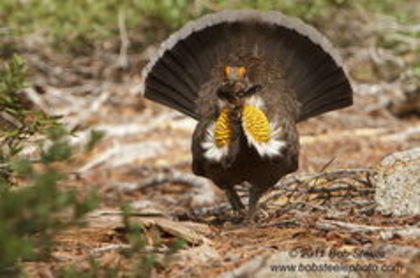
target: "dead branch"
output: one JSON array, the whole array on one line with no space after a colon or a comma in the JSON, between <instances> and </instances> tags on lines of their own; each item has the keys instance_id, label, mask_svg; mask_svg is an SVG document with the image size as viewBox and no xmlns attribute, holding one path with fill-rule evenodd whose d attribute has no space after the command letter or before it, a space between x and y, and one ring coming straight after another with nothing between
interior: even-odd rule
<instances>
[{"instance_id":1,"label":"dead branch","mask_svg":"<svg viewBox=\"0 0 420 278\"><path fill-rule=\"evenodd\" d=\"M113 244L111 245L106 246L98 248L97 248L91 251L91 255L96 254L102 253L110 251L118 251L124 249L128 249L132 246L128 244Z\"/></svg>"},{"instance_id":2,"label":"dead branch","mask_svg":"<svg viewBox=\"0 0 420 278\"><path fill-rule=\"evenodd\" d=\"M318 135L313 136L307 135L303 135L300 140L302 144L307 145L322 142L328 142L336 140L342 140L346 138L365 137L374 138L379 141L398 141L406 138L411 136L420 134L420 126L413 126L400 131L396 131L395 129L377 128L366 128L347 130L338 131L334 131L334 133L329 133Z\"/></svg>"},{"instance_id":3,"label":"dead branch","mask_svg":"<svg viewBox=\"0 0 420 278\"><path fill-rule=\"evenodd\" d=\"M90 117L97 112L104 103L110 98L111 94L108 90L102 90L100 95L93 100L91 104L87 108L80 112L77 118L71 120L69 124L70 128L74 128L75 127L79 124L84 122Z\"/></svg>"},{"instance_id":4,"label":"dead branch","mask_svg":"<svg viewBox=\"0 0 420 278\"><path fill-rule=\"evenodd\" d=\"M396 234L402 237L420 237L420 228L414 228L410 227L402 228L384 227L374 226L345 222L329 220L323 220L316 223L316 226L321 229L328 230L335 230L338 228L347 230L351 232L375 232L391 234Z\"/></svg>"},{"instance_id":5,"label":"dead branch","mask_svg":"<svg viewBox=\"0 0 420 278\"><path fill-rule=\"evenodd\" d=\"M148 188L156 186L160 184L166 183L179 184L184 185L198 189L198 191L207 196L207 199L215 199L213 190L209 181L203 178L192 175L192 174L176 171L172 170L166 173L160 173L150 178L139 184L138 189L142 191L147 190Z\"/></svg>"},{"instance_id":6,"label":"dead branch","mask_svg":"<svg viewBox=\"0 0 420 278\"><path fill-rule=\"evenodd\" d=\"M22 127L22 123L15 117L9 113L4 111L0 111L0 117L4 120L13 125L17 128L18 128ZM0 127L2 128L1 125Z\"/></svg>"},{"instance_id":7,"label":"dead branch","mask_svg":"<svg viewBox=\"0 0 420 278\"><path fill-rule=\"evenodd\" d=\"M397 257L406 258L410 258L420 253L420 248L412 246L405 246L394 244L387 244L389 243L385 244L380 247L386 254L390 254Z\"/></svg>"},{"instance_id":8,"label":"dead branch","mask_svg":"<svg viewBox=\"0 0 420 278\"><path fill-rule=\"evenodd\" d=\"M164 173L159 173L152 177L144 181L138 185L137 190L144 191L151 187L154 187L161 184L166 183L174 183L179 184L186 185L190 187L206 187L208 183L207 180L188 173L186 173L172 170Z\"/></svg>"},{"instance_id":9,"label":"dead branch","mask_svg":"<svg viewBox=\"0 0 420 278\"><path fill-rule=\"evenodd\" d=\"M115 142L113 147L109 149L103 153L80 168L77 172L82 173L86 172L100 165L106 164L109 167L116 167L127 164L131 163L136 160L148 158L153 157L166 151L167 147L159 142L151 141L146 141L146 142L131 144L122 145L118 142Z\"/></svg>"},{"instance_id":10,"label":"dead branch","mask_svg":"<svg viewBox=\"0 0 420 278\"><path fill-rule=\"evenodd\" d=\"M127 31L126 26L126 15L124 9L120 9L118 15L118 24L121 43L118 61L119 66L123 68L126 68L128 64L127 55L128 48L130 43L128 39Z\"/></svg>"},{"instance_id":11,"label":"dead branch","mask_svg":"<svg viewBox=\"0 0 420 278\"><path fill-rule=\"evenodd\" d=\"M216 197L211 183L210 181L204 178L196 176L192 174L182 172L174 170L170 170L166 172L159 173L149 178L137 185L137 187L131 189L143 191L161 184L167 183L184 185L195 189L194 194L192 201L192 205L195 206L195 205L200 206L206 204L210 204L214 202ZM131 193L134 191L126 192L127 193Z\"/></svg>"}]
</instances>

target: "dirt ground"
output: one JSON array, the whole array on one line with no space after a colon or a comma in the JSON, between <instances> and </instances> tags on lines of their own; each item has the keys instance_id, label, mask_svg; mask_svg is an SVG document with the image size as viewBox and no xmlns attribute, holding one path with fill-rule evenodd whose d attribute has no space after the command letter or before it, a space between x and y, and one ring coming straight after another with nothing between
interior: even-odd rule
<instances>
[{"instance_id":1,"label":"dirt ground","mask_svg":"<svg viewBox=\"0 0 420 278\"><path fill-rule=\"evenodd\" d=\"M188 242L187 247L181 251L170 265L156 271L157 275L163 277L211 277L232 270L259 255L277 253L290 250L354 250L359 247L368 250L382 248L389 249L383 258L361 258L356 261L365 263L372 262L384 264L408 263L409 257L403 256L405 248L420 250L420 236L401 236L397 231L385 235L387 230L419 227L419 217L392 217L375 211L374 190L371 180L376 165L386 154L420 145L420 120L416 118L398 120L383 108L370 111L366 108L375 100L371 96L355 95L355 103L353 107L321 116L299 124L302 148L299 171L284 179L261 201L267 215L257 223L249 226L232 221L230 209L222 192L208 181L191 177L191 158L190 149L191 135L195 124L194 120L131 94L129 87L111 85L86 102L86 114L79 112L79 108L69 112L68 121L81 117L93 128L105 131L107 135L91 156L79 158L71 167L76 170L67 186L83 189L97 188L103 197L103 206L87 218L86 227L72 229L57 237L57 244L53 253L54 260L36 267L40 278L58 265L77 264L88 268L90 255L104 264L124 269L124 259L119 252L127 243L118 209L122 202L130 202L134 208L132 219L146 226L151 234L156 227L162 234L163 240L169 242L180 237ZM78 143L84 141L83 132L74 140Z\"/></svg>"}]
</instances>

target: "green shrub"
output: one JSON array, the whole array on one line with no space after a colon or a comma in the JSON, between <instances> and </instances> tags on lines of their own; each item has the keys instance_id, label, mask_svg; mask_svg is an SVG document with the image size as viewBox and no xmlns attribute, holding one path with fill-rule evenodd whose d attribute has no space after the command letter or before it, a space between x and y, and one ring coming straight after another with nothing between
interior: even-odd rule
<instances>
[{"instance_id":1,"label":"green shrub","mask_svg":"<svg viewBox=\"0 0 420 278\"><path fill-rule=\"evenodd\" d=\"M45 261L50 259L51 250L54 245L54 236L64 229L80 223L79 219L98 205L98 199L94 191L81 195L79 191L62 188L62 184L68 176L56 166L72 162L73 156L77 153L69 143L69 138L72 134L54 118L26 107L19 90L25 87L26 73L24 61L16 55L11 61L0 70L0 108L8 113L7 119L13 119L12 123L2 126L1 165L2 186L0 192L0 277L14 277L25 275L21 271L22 263L30 261ZM185 245L184 241L176 240L170 246L162 261L155 256L153 249L148 248L145 231L141 226L130 221L131 210L124 204L121 208L124 213L125 235L130 247L121 250L121 255L132 265L130 277L149 277L154 269L162 267L172 254ZM101 265L92 256L89 271L81 270L76 266L67 266L57 270L57 277L128 277L118 269ZM83 151L88 152L100 141L104 134L98 131L93 131ZM33 135L41 138L36 141L39 151L30 158L22 156L22 150L30 144L34 144Z\"/></svg>"},{"instance_id":2,"label":"green shrub","mask_svg":"<svg viewBox=\"0 0 420 278\"><path fill-rule=\"evenodd\" d=\"M41 1L35 0L18 1L14 0L2 0L0 4L0 19L6 27L4 33L24 35L35 32L41 33L62 50L73 49L79 51L87 51L104 39L119 38L119 31L121 21L131 33L144 36L149 40L162 39L162 32L167 33L179 27L189 20L210 12L225 9L247 9L278 10L290 15L297 16L312 23L327 19L340 9L356 9L392 15L404 22L415 22L419 7L415 8L416 3L404 5L404 1L380 0L376 1L366 0L251 0L236 1L226 0L127 0L123 1L113 0L100 1L84 0L75 1L45 0ZM0 21L0 33L2 25Z\"/></svg>"},{"instance_id":3,"label":"green shrub","mask_svg":"<svg viewBox=\"0 0 420 278\"><path fill-rule=\"evenodd\" d=\"M24 61L16 55L9 64L0 69L0 104L2 123L1 129L0 170L1 187L0 194L0 277L10 277L18 275L20 262L48 259L55 234L70 225L76 224L78 219L97 206L97 199L93 191L82 198L75 190L65 190L60 188L60 183L66 179L66 174L54 168L54 162L66 162L70 160L74 152L67 139L70 134L56 119L26 107L23 97L18 91L26 86L26 73ZM21 153L25 146L29 144L35 144L31 140L34 135L43 137L38 143L40 150L39 154L31 158L24 157ZM94 138L89 147L91 149L98 138Z\"/></svg>"},{"instance_id":4,"label":"green shrub","mask_svg":"<svg viewBox=\"0 0 420 278\"><path fill-rule=\"evenodd\" d=\"M104 277L115 278L120 277L131 278L145 278L152 277L154 272L163 269L169 265L172 259L172 255L176 253L187 245L186 241L181 239L176 239L169 243L165 252L159 252L158 256L154 248L159 247L163 247L164 243L160 238L162 236L160 230L153 230L154 233L153 238L154 244L153 246L148 243L148 235L149 231L139 224L131 221L130 217L132 214L129 204L122 204L120 208L123 214L124 230L125 240L129 243L129 247L119 249L119 253L123 259L124 270L119 269L115 266L101 265L99 261L93 256L89 258L89 269L82 269L77 265L72 265L66 266L58 270L55 275L61 278L87 278Z\"/></svg>"}]
</instances>

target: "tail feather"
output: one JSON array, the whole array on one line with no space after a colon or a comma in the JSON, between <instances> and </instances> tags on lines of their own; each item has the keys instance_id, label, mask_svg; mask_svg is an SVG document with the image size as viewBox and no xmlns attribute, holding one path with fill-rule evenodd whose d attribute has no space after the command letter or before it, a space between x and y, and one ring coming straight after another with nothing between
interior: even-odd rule
<instances>
[{"instance_id":1,"label":"tail feather","mask_svg":"<svg viewBox=\"0 0 420 278\"><path fill-rule=\"evenodd\" d=\"M341 90L346 84L347 80L342 77L341 75L337 76L333 73L324 76L322 80L313 87L311 91L313 93L310 95L306 95L303 99L304 103L306 103L307 107L310 107L310 104L320 99L326 98L326 96L335 97L333 98L341 99L342 95L340 94L336 95L336 91L330 89L335 88ZM344 93L343 96L347 96Z\"/></svg>"},{"instance_id":2,"label":"tail feather","mask_svg":"<svg viewBox=\"0 0 420 278\"><path fill-rule=\"evenodd\" d=\"M300 121L334 109L345 107L352 104L352 89L340 59L326 38L313 28L294 18L285 16L278 12L268 11L226 11L209 15L189 23L163 43L159 50L143 71L144 85L144 95L149 98L178 110L196 119L200 118L198 98L210 92L203 89L204 85L212 79L216 80L215 72L220 71L221 66L237 63L254 66L254 70L257 81L269 83L284 82L294 94L300 108L295 120ZM269 79L269 72L280 72L281 78Z\"/></svg>"},{"instance_id":3,"label":"tail feather","mask_svg":"<svg viewBox=\"0 0 420 278\"><path fill-rule=\"evenodd\" d=\"M196 76L197 72L201 70L195 62L195 57L190 54L191 52L186 51L186 47L181 42L177 46L172 49L172 51L168 51L166 54L167 57L177 62L181 66L181 71L185 73L185 77L189 79L193 85L194 91L198 89L200 85L200 81Z\"/></svg>"},{"instance_id":4,"label":"tail feather","mask_svg":"<svg viewBox=\"0 0 420 278\"><path fill-rule=\"evenodd\" d=\"M346 82L347 80L342 74L340 68L327 68L323 67L324 70L314 71L312 76L301 82L301 84L296 84L296 88L302 91L306 90L310 92L310 94L308 93L301 95L301 102L309 105L310 103L318 98L329 94L328 88L334 83L341 82Z\"/></svg>"},{"instance_id":5,"label":"tail feather","mask_svg":"<svg viewBox=\"0 0 420 278\"><path fill-rule=\"evenodd\" d=\"M190 99L188 96L190 91L192 91L196 88L190 83L188 78L182 69L182 67L168 59L164 59L155 69L158 74L156 74L156 79L161 79L162 76L165 76L165 80L163 82L169 86L172 84L178 85L174 89L178 91L181 95L187 97L185 98Z\"/></svg>"},{"instance_id":6,"label":"tail feather","mask_svg":"<svg viewBox=\"0 0 420 278\"><path fill-rule=\"evenodd\" d=\"M202 76L205 75L208 70L210 65L209 60L205 51L206 45L201 43L198 38L198 34L194 33L193 33L188 39L183 42L184 46L185 46L187 51L194 57L194 62L197 66L199 70L198 74L195 75L200 83L204 81L202 81ZM197 52L199 52L199 56L197 56Z\"/></svg>"},{"instance_id":7,"label":"tail feather","mask_svg":"<svg viewBox=\"0 0 420 278\"><path fill-rule=\"evenodd\" d=\"M311 100L307 105L303 114L301 114L301 120L305 119L321 114L322 112L326 112L332 110L342 108L352 104L352 99L347 96L342 94L342 87L346 85L342 82L333 83L327 88L324 89L325 91L328 90L328 94L323 94L316 98ZM334 98L334 102L329 101Z\"/></svg>"},{"instance_id":8,"label":"tail feather","mask_svg":"<svg viewBox=\"0 0 420 278\"><path fill-rule=\"evenodd\" d=\"M194 109L194 103L184 96L176 89L164 81L156 78L152 78L153 81L150 87L150 89L154 91L154 94L149 95L148 98L155 101L159 102L170 107L178 110L189 115L191 110Z\"/></svg>"},{"instance_id":9,"label":"tail feather","mask_svg":"<svg viewBox=\"0 0 420 278\"><path fill-rule=\"evenodd\" d=\"M196 89L198 85L195 81L193 74L187 69L183 68L183 64L172 52L167 54L167 59L163 60L162 60L165 68L180 82L183 87L183 91L187 94L191 91L197 90Z\"/></svg>"}]
</instances>

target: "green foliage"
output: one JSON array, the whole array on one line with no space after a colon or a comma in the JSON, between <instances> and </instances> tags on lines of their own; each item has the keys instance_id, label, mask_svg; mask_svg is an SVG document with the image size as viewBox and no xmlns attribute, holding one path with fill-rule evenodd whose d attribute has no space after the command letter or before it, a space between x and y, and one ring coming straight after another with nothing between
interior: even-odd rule
<instances>
[{"instance_id":1,"label":"green foliage","mask_svg":"<svg viewBox=\"0 0 420 278\"><path fill-rule=\"evenodd\" d=\"M123 213L123 221L127 238L129 242L131 247L128 249L122 250L122 254L127 258L133 260L131 261L136 262L134 272L137 275L133 275L134 277L143 278L151 277L152 271L157 265L157 259L151 251L146 250L147 242L144 233L143 227L136 223L132 223L130 220L130 214L131 210L129 205L124 204L120 207Z\"/></svg>"},{"instance_id":2,"label":"green foliage","mask_svg":"<svg viewBox=\"0 0 420 278\"><path fill-rule=\"evenodd\" d=\"M21 98L19 96L16 92L26 86L25 81L26 75L25 64L22 59L18 56L14 56L10 63L2 68L0 68L0 110L2 114L2 118L6 117L6 114L12 116L5 118L12 124L19 125L19 121L24 117L24 113L25 111L21 102ZM10 117L17 117L17 119L13 119Z\"/></svg>"},{"instance_id":3,"label":"green foliage","mask_svg":"<svg viewBox=\"0 0 420 278\"><path fill-rule=\"evenodd\" d=\"M120 271L118 269L111 267L103 267L92 257L89 261L89 265L90 265L89 269L85 270L81 270L75 265L71 265L63 268L58 271L57 276L59 278L94 278L99 277L110 278L123 277L119 275ZM127 276L122 276L125 277Z\"/></svg>"},{"instance_id":4,"label":"green foliage","mask_svg":"<svg viewBox=\"0 0 420 278\"><path fill-rule=\"evenodd\" d=\"M7 22L13 33L22 35L41 31L60 49L69 50L86 51L93 47L95 41L99 41L118 35L120 22L132 29L147 19L152 18L161 23L161 27L177 27L191 17L189 11L192 1L181 0L165 1L133 0L118 1L118 0L97 1L85 0L73 1L45 0L41 1L33 0L24 1L4 0L0 2L0 18Z\"/></svg>"},{"instance_id":5,"label":"green foliage","mask_svg":"<svg viewBox=\"0 0 420 278\"><path fill-rule=\"evenodd\" d=\"M78 219L97 206L97 199L94 192L89 192L85 198L79 198L78 192L71 190L59 190L59 183L66 178L65 174L49 167L46 163L42 163L45 169L41 171L34 170L33 163L27 159L19 158L11 163L13 172L16 177L27 179L27 184L18 189L6 189L0 195L0 270L0 274L16 271L16 264L21 261L47 259L52 245L52 237L59 231L76 223ZM54 151L56 145L54 141L45 153L50 156L47 160L42 156L41 161L52 162L50 154ZM62 157L53 155L52 157L62 159ZM66 149L70 148L67 144Z\"/></svg>"},{"instance_id":6,"label":"green foliage","mask_svg":"<svg viewBox=\"0 0 420 278\"><path fill-rule=\"evenodd\" d=\"M58 161L68 162L74 152L67 139L70 134L56 119L32 110L26 106L19 91L26 86L26 77L25 64L20 57L16 56L0 70L0 103L2 122L1 130L0 169L0 277L11 277L19 274L19 262L44 259L48 258L53 242L53 236L64 228L77 223L80 218L97 206L98 201L93 191L81 198L79 193L73 190L61 190L59 184L66 179L66 175L51 164ZM33 135L41 136L39 157L30 159L21 155L22 148L30 143ZM92 141L98 142L97 136Z\"/></svg>"},{"instance_id":7,"label":"green foliage","mask_svg":"<svg viewBox=\"0 0 420 278\"><path fill-rule=\"evenodd\" d=\"M52 236L58 231L71 224L94 206L96 200L91 196L84 200L79 200L75 191L62 192L58 189L57 184L66 177L63 174L53 170L35 174L33 184L24 188L17 190L9 190L1 194L0 199L0 269L5 270L14 268L17 262L45 258L48 254L52 245ZM65 211L70 208L70 220L61 220L58 213Z\"/></svg>"},{"instance_id":8,"label":"green foliage","mask_svg":"<svg viewBox=\"0 0 420 278\"><path fill-rule=\"evenodd\" d=\"M232 8L249 8L267 10L277 10L289 15L296 16L306 20L311 21L323 18L330 15L335 10L339 8L347 7L347 1L331 0L315 0L311 1L303 0L286 0L282 1L270 0L246 0L244 1L235 1ZM227 4L224 5L228 5L229 1L223 1Z\"/></svg>"},{"instance_id":9,"label":"green foliage","mask_svg":"<svg viewBox=\"0 0 420 278\"><path fill-rule=\"evenodd\" d=\"M56 118L50 117L39 111L32 110L25 101L25 96L19 91L27 86L26 82L27 74L25 63L21 57L14 55L9 64L0 68L0 139L2 142L0 149L0 180L4 181L10 181L10 177L11 171L9 162L19 153L32 135L37 134L41 134L49 128L57 125Z\"/></svg>"},{"instance_id":10,"label":"green foliage","mask_svg":"<svg viewBox=\"0 0 420 278\"><path fill-rule=\"evenodd\" d=\"M187 245L186 241L182 239L177 239L173 241L168 245L168 249L162 257L157 257L147 244L147 236L148 232L140 225L137 223L133 223L130 220L131 210L129 206L124 204L120 207L123 212L123 221L128 240L130 244L130 248L128 249L122 250L122 254L127 258L131 260L134 266L133 272L130 277L143 278L151 277L154 269L161 269L170 263L172 257L171 256ZM164 243L160 239L161 235L160 231L157 230L154 237L155 245L161 245Z\"/></svg>"},{"instance_id":11,"label":"green foliage","mask_svg":"<svg viewBox=\"0 0 420 278\"><path fill-rule=\"evenodd\" d=\"M2 109L10 109L13 111L17 111L19 99L18 96L11 93L18 91L26 86L25 80L27 76L25 68L25 64L22 58L18 56L14 56L9 65L5 65L4 69L0 69L0 104Z\"/></svg>"},{"instance_id":12,"label":"green foliage","mask_svg":"<svg viewBox=\"0 0 420 278\"><path fill-rule=\"evenodd\" d=\"M95 146L102 140L105 135L105 134L103 131L93 130L90 133L90 138L85 147L85 152L89 152L92 151Z\"/></svg>"},{"instance_id":13,"label":"green foliage","mask_svg":"<svg viewBox=\"0 0 420 278\"><path fill-rule=\"evenodd\" d=\"M67 138L70 134L64 127L60 125L56 125L47 129L46 132L47 138L50 140L46 140L40 143L41 161L46 164L60 161L64 161L68 160L72 157L73 153L73 149L68 142ZM47 143L48 147L45 146Z\"/></svg>"},{"instance_id":14,"label":"green foliage","mask_svg":"<svg viewBox=\"0 0 420 278\"><path fill-rule=\"evenodd\" d=\"M153 274L156 270L163 269L169 264L174 254L187 245L186 241L181 239L177 239L166 245L167 251L158 256L153 249L157 246L162 248L164 244L162 241L158 240L152 245L149 244L150 238L149 231L137 223L130 220L132 213L130 206L127 204L122 204L120 208L123 213L123 219L124 227L123 231L126 239L130 247L121 249L120 252L124 259L125 271L112 266L102 265L94 257L90 257L89 262L89 269L81 269L76 265L67 266L58 270L56 276L62 278L83 278L106 277L144 278L153 277ZM155 237L161 237L161 231L156 231Z\"/></svg>"},{"instance_id":15,"label":"green foliage","mask_svg":"<svg viewBox=\"0 0 420 278\"><path fill-rule=\"evenodd\" d=\"M15 277L23 275L20 270L21 263L48 260L54 243L53 239L56 234L69 226L79 224L82 217L99 204L95 192L81 193L74 190L65 189L61 186L67 177L62 166L70 163L77 151L69 144L69 138L74 134L60 124L57 118L51 118L43 113L34 111L27 107L18 91L25 87L26 74L24 61L16 55L10 62L1 69L0 85L2 112L7 111L7 119L13 118L12 124L2 126L2 132L0 190L0 277ZM167 253L162 258L156 256L153 247L149 246L146 229L130 221L130 210L128 206L123 206L126 238L131 247L121 250L121 254L131 265L130 277L149 277L156 269L163 268L174 253L185 245L185 241L177 240L169 244ZM82 272L75 266L65 267L57 272L57 277L128 277L116 268L102 265L92 258L89 269ZM88 142L82 150L90 152L105 134L99 131L92 131ZM22 155L22 149L31 144L36 144L39 150L29 158ZM156 245L163 246L158 232Z\"/></svg>"},{"instance_id":16,"label":"green foliage","mask_svg":"<svg viewBox=\"0 0 420 278\"><path fill-rule=\"evenodd\" d=\"M376 1L368 0L247 0L240 1L232 0L206 0L202 1L186 0L127 0L123 1L113 0L100 1L84 0L73 1L45 0L41 1L35 0L20 1L12 0L2 0L0 4L0 18L13 34L24 34L36 32L40 32L50 38L53 43L63 50L75 49L79 51L87 51L105 39L118 37L121 23L132 33L141 34L152 40L160 39L159 34L166 33L180 27L189 20L200 16L206 13L224 9L247 9L278 10L286 14L297 16L313 23L322 20L326 20L340 9L352 9L365 10L392 15L404 22L415 22L419 8L407 8L411 5L402 5L404 1L380 0Z\"/></svg>"}]
</instances>

